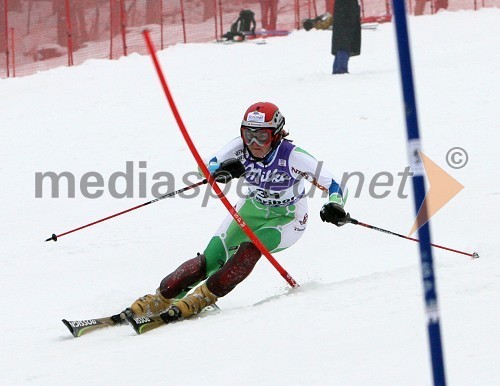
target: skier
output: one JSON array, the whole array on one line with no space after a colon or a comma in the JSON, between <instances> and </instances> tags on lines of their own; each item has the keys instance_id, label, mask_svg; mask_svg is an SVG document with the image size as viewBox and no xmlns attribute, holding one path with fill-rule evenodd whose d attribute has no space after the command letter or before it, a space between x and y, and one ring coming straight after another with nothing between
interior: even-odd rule
<instances>
[{"instance_id":1,"label":"skier","mask_svg":"<svg viewBox=\"0 0 500 386\"><path fill-rule=\"evenodd\" d=\"M308 153L285 138L289 133L284 129L285 119L276 105L268 102L257 102L247 109L241 123L240 136L232 140L212 157L207 167L217 181L227 183L230 179L244 176L249 187L247 195L237 203L236 210L270 252L279 252L293 245L304 233L308 218L304 179L308 180L328 195L328 202L323 205L320 214L321 220L341 226L348 222L350 217L343 209L346 197L338 183L334 180L329 172L320 169L318 161ZM230 292L249 275L261 256L261 252L249 239L232 217L228 216L211 239L203 253L185 262L162 280L155 294L146 295L136 300L126 311L134 317L169 316L169 320L189 317L199 312Z\"/></svg>"}]
</instances>

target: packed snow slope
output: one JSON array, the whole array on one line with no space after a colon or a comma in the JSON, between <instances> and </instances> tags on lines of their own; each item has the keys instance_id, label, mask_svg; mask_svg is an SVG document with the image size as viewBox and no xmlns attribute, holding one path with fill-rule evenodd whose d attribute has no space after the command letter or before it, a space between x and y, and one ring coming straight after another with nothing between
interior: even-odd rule
<instances>
[{"instance_id":1,"label":"packed snow slope","mask_svg":"<svg viewBox=\"0 0 500 386\"><path fill-rule=\"evenodd\" d=\"M309 201L309 227L299 243L275 257L302 286L294 291L263 257L249 278L218 303L223 312L164 327L138 337L128 325L107 329L74 339L59 320L99 317L119 312L139 296L154 291L163 277L185 260L202 251L227 212L214 197L204 206L205 188L196 197L167 199L61 238L56 244L43 239L153 199L156 172L164 172L161 193L184 186L183 176L197 167L175 124L149 57L133 55L116 61L94 60L73 68L61 68L23 78L0 80L1 255L0 259L2 312L0 385L160 384L165 385L428 385L432 383L417 243L350 224L341 228L320 222L318 211L325 200L317 192ZM410 182L402 185L399 175L409 165L393 24L384 24L375 31L363 30L362 56L351 59L349 76L331 76L330 33L326 31L294 32L289 37L268 39L266 46L247 43L229 45L209 44L176 45L158 54L183 119L202 156L206 157L239 133L239 123L247 106L261 99L279 104L294 142L313 154L339 178L345 173L362 172L364 181L352 176L347 207L353 218L407 235L415 217ZM478 251L482 258L474 260L456 253L434 249L447 379L450 385L498 385L500 381L500 252L499 224L500 210L499 124L500 54L496 48L500 34L500 9L486 9L476 12L445 13L409 19L421 132L425 154L462 184L465 188L431 219L433 242L468 252ZM42 198L36 198L36 172L70 172L75 178L74 197L68 198L68 184L62 179L58 199L48 179L43 181ZM127 161L133 169L132 198L116 199L107 185L115 172L126 172ZM99 172L105 184L101 198L86 198L79 183L87 172ZM467 166L455 170L446 163L446 153L455 146L466 150L469 157ZM370 181L383 171L395 176L391 186L370 186ZM116 187L119 193L127 189L122 177ZM228 198L234 203L237 198L233 187Z\"/></svg>"}]
</instances>

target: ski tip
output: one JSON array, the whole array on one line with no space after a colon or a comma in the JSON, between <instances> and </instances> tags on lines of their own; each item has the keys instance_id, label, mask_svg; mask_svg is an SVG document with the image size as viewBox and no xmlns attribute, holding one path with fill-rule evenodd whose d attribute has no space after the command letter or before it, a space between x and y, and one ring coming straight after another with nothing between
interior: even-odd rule
<instances>
[{"instance_id":1,"label":"ski tip","mask_svg":"<svg viewBox=\"0 0 500 386\"><path fill-rule=\"evenodd\" d=\"M79 336L76 331L66 319L62 319L63 324L68 328L71 333L75 338Z\"/></svg>"}]
</instances>

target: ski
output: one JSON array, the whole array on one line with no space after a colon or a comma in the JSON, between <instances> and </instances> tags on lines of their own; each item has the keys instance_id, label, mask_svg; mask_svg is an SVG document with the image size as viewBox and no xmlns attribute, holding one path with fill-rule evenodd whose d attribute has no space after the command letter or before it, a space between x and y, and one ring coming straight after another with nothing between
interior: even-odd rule
<instances>
[{"instance_id":1,"label":"ski","mask_svg":"<svg viewBox=\"0 0 500 386\"><path fill-rule=\"evenodd\" d=\"M241 41L227 40L217 40L213 42L215 43L228 45L235 44L246 43L250 43L254 44L261 45L267 44L266 40L262 38L259 38L255 39L246 39Z\"/></svg>"},{"instance_id":2,"label":"ski","mask_svg":"<svg viewBox=\"0 0 500 386\"><path fill-rule=\"evenodd\" d=\"M155 317L141 317L135 318L131 316L126 316L127 321L133 328L138 335L142 334L151 330L152 330L157 328L167 323L159 316Z\"/></svg>"},{"instance_id":3,"label":"ski","mask_svg":"<svg viewBox=\"0 0 500 386\"><path fill-rule=\"evenodd\" d=\"M142 334L155 329L164 325L184 320L181 315L177 307L173 306L166 312L158 316L146 317L146 316L134 318L132 314L128 313L124 315L127 321L133 328L138 335ZM220 308L216 304L212 304L201 311L198 315L201 317L206 313L210 313L219 312Z\"/></svg>"},{"instance_id":4,"label":"ski","mask_svg":"<svg viewBox=\"0 0 500 386\"><path fill-rule=\"evenodd\" d=\"M182 319L176 307L172 307L171 311L172 315L166 313L162 316L141 317L134 318L133 314L127 309L118 314L106 317L92 319L72 320L62 319L63 323L75 338L103 328L130 323L138 335L157 328L165 324L169 324ZM201 316L207 313L211 313L215 311L220 311L220 308L214 304L207 307L198 315Z\"/></svg>"},{"instance_id":5,"label":"ski","mask_svg":"<svg viewBox=\"0 0 500 386\"><path fill-rule=\"evenodd\" d=\"M126 320L121 317L122 313L118 314L107 317L92 319L78 320L69 321L71 320L61 319L64 324L75 338L88 333L94 331L107 327L109 327L126 323Z\"/></svg>"}]
</instances>

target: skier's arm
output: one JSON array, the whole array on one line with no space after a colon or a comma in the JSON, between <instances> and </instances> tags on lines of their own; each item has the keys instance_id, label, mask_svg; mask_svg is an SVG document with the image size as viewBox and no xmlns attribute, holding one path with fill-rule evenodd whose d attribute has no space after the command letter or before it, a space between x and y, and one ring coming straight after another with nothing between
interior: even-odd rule
<instances>
[{"instance_id":1,"label":"skier's arm","mask_svg":"<svg viewBox=\"0 0 500 386\"><path fill-rule=\"evenodd\" d=\"M320 214L322 221L332 223L338 226L342 226L348 222L349 216L343 208L347 198L347 190L342 188L337 182L331 173L323 167L322 163L318 162L312 155L300 148L295 148L290 157L290 166L291 172L297 176L302 176L323 191L328 193L328 202L323 205Z\"/></svg>"},{"instance_id":2,"label":"skier's arm","mask_svg":"<svg viewBox=\"0 0 500 386\"><path fill-rule=\"evenodd\" d=\"M243 147L241 138L237 137L228 143L211 157L207 164L207 167L210 173L215 177L218 182L227 183L233 178L239 178L245 171L243 164L237 159L241 156ZM200 168L199 171L201 173Z\"/></svg>"},{"instance_id":3,"label":"skier's arm","mask_svg":"<svg viewBox=\"0 0 500 386\"><path fill-rule=\"evenodd\" d=\"M227 160L222 162L221 162L215 170L211 173L218 183L219 182L223 183L227 183L232 179L241 177L245 172L245 168L239 160L235 158L231 158Z\"/></svg>"},{"instance_id":4,"label":"skier's arm","mask_svg":"<svg viewBox=\"0 0 500 386\"><path fill-rule=\"evenodd\" d=\"M290 156L290 170L294 178L302 177L324 192L328 194L328 201L336 203L343 207L345 204L347 196L347 189L343 189L337 182L331 172L324 168L322 163L317 161L311 154L300 148L296 147L292 152Z\"/></svg>"}]
</instances>

